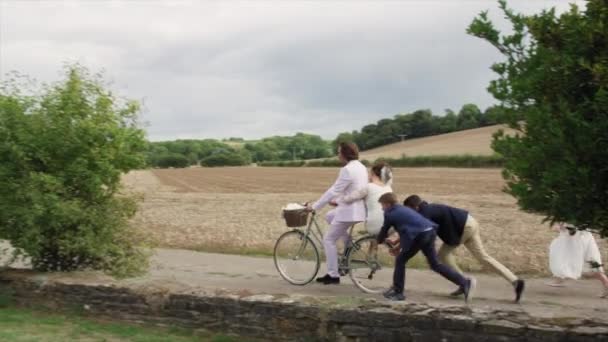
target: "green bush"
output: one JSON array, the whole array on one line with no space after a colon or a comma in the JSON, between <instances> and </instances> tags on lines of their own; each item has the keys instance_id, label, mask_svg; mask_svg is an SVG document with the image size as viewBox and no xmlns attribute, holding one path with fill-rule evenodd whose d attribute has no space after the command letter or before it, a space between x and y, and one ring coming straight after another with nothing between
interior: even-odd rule
<instances>
[{"instance_id":1,"label":"green bush","mask_svg":"<svg viewBox=\"0 0 608 342\"><path fill-rule=\"evenodd\" d=\"M394 167L444 167L467 168L476 168L499 167L503 165L504 160L500 155L486 156L464 155L450 155L446 156L418 156L410 157L404 156L401 158L395 159L387 158L381 159Z\"/></svg>"},{"instance_id":2,"label":"green bush","mask_svg":"<svg viewBox=\"0 0 608 342\"><path fill-rule=\"evenodd\" d=\"M190 160L186 157L180 154L174 153L164 154L156 157L154 161L154 165L161 168L167 168L171 167L176 168L184 168L190 165Z\"/></svg>"},{"instance_id":3,"label":"green bush","mask_svg":"<svg viewBox=\"0 0 608 342\"><path fill-rule=\"evenodd\" d=\"M300 161L271 161L258 163L258 166L267 167L301 167L306 166L306 161L298 160Z\"/></svg>"},{"instance_id":4,"label":"green bush","mask_svg":"<svg viewBox=\"0 0 608 342\"><path fill-rule=\"evenodd\" d=\"M245 151L228 150L226 149L213 154L201 160L200 165L206 167L236 166L242 166L251 164L251 159L249 154Z\"/></svg>"},{"instance_id":5,"label":"green bush","mask_svg":"<svg viewBox=\"0 0 608 342\"><path fill-rule=\"evenodd\" d=\"M310 167L340 167L344 165L339 161L340 160L333 158L335 159L327 159L311 161L308 161L305 166Z\"/></svg>"},{"instance_id":6,"label":"green bush","mask_svg":"<svg viewBox=\"0 0 608 342\"><path fill-rule=\"evenodd\" d=\"M136 200L121 193L121 174L144 165L143 151L146 145L143 131L136 125L139 106L136 102L120 100L104 89L101 78L92 76L81 66L68 67L66 80L41 90L25 88L12 79L0 87L0 239L8 239L16 249L16 254L29 256L35 269L45 271L68 271L86 268L105 270L117 275L132 274L145 269L147 257L136 245L137 241L128 225L128 219L135 214Z\"/></svg>"},{"instance_id":7,"label":"green bush","mask_svg":"<svg viewBox=\"0 0 608 342\"><path fill-rule=\"evenodd\" d=\"M462 155L453 155L451 156L420 156L410 157L404 156L401 158L381 158L377 161L384 161L395 167L445 167L468 168L497 168L503 165L504 160L500 155L486 156ZM275 162L267 162L259 163L258 166L267 167L340 167L343 165L336 159L327 159L325 160L307 161ZM363 164L369 167L372 163L366 160L360 160Z\"/></svg>"}]
</instances>

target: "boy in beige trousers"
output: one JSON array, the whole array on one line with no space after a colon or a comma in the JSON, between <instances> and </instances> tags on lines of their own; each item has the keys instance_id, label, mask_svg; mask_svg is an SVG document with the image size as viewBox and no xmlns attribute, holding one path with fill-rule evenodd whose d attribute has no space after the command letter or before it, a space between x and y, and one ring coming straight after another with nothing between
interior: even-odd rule
<instances>
[{"instance_id":1,"label":"boy in beige trousers","mask_svg":"<svg viewBox=\"0 0 608 342\"><path fill-rule=\"evenodd\" d=\"M491 269L508 281L513 287L515 291L515 301L519 303L525 288L525 282L518 277L506 267L492 257L485 251L480 235L480 228L478 222L465 210L441 204L429 204L421 200L419 196L413 195L404 200L404 205L417 211L423 216L439 225L437 234L444 243L438 251L439 259L444 263L459 272L463 273L455 261L454 252L460 245L464 245L481 264ZM453 296L458 296L464 294L461 288L452 293Z\"/></svg>"}]
</instances>

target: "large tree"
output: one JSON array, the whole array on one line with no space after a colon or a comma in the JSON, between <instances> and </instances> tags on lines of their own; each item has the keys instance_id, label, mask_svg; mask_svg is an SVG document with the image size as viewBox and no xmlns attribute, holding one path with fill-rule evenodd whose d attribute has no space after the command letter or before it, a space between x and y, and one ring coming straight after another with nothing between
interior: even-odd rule
<instances>
[{"instance_id":1,"label":"large tree","mask_svg":"<svg viewBox=\"0 0 608 342\"><path fill-rule=\"evenodd\" d=\"M572 4L569 10L559 15L553 8L534 15L523 15L509 9L505 1L499 1L500 8L512 25L512 31L508 34L501 33L490 20L486 12L481 13L470 25L467 32L489 42L504 56L503 60L493 65L491 69L498 74L498 79L492 81L488 89L503 106L512 126L518 132L514 137L501 133L496 135L492 147L506 158L504 176L507 182L507 191L516 197L522 209L542 214L550 221L564 221L597 230L604 235L608 235L608 0L589 0L584 10Z\"/></svg>"},{"instance_id":2,"label":"large tree","mask_svg":"<svg viewBox=\"0 0 608 342\"><path fill-rule=\"evenodd\" d=\"M128 219L135 213L136 203L132 198L121 192L121 174L144 165L145 137L137 122L138 103L116 97L105 89L101 78L90 74L82 67L70 66L64 80L41 90L27 88L10 80L0 88L0 239L8 239L18 252L31 258L34 268L49 271L67 271L88 268L107 270L119 275L125 275L145 269L146 254L136 246L140 243L129 226Z\"/></svg>"}]
</instances>

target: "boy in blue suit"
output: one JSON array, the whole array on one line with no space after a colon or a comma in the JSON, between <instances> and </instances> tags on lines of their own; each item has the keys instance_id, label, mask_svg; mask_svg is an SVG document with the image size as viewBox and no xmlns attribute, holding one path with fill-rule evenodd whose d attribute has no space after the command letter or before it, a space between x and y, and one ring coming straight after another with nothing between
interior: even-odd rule
<instances>
[{"instance_id":1,"label":"boy in blue suit","mask_svg":"<svg viewBox=\"0 0 608 342\"><path fill-rule=\"evenodd\" d=\"M400 236L400 251L396 258L392 287L384 294L385 298L394 301L405 301L404 291L405 281L405 267L408 261L420 251L424 254L431 269L458 286L463 290L466 302L471 299L475 284L475 280L464 276L438 261L435 245L437 224L425 218L414 210L397 204L397 198L394 193L388 193L381 196L379 200L385 213L384 223L377 239L379 244L384 243L389 230L392 226Z\"/></svg>"}]
</instances>

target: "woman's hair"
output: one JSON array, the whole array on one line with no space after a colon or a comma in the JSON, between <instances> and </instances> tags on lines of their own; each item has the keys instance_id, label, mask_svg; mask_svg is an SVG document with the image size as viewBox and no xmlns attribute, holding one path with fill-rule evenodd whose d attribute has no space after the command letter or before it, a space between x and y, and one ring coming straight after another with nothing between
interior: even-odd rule
<instances>
[{"instance_id":1,"label":"woman's hair","mask_svg":"<svg viewBox=\"0 0 608 342\"><path fill-rule=\"evenodd\" d=\"M373 165L371 170L373 174L377 176L384 184L389 185L392 183L393 176L392 174L392 170L389 164L385 162L381 161L380 161L378 162L377 162Z\"/></svg>"},{"instance_id":2,"label":"woman's hair","mask_svg":"<svg viewBox=\"0 0 608 342\"><path fill-rule=\"evenodd\" d=\"M359 159L359 150L358 146L354 143L350 142L343 142L339 144L340 152L344 159L348 161L357 160Z\"/></svg>"},{"instance_id":3,"label":"woman's hair","mask_svg":"<svg viewBox=\"0 0 608 342\"><path fill-rule=\"evenodd\" d=\"M386 193L382 195L379 199L379 203L384 204L393 205L397 204L397 197L394 193L390 192L391 193Z\"/></svg>"}]
</instances>

